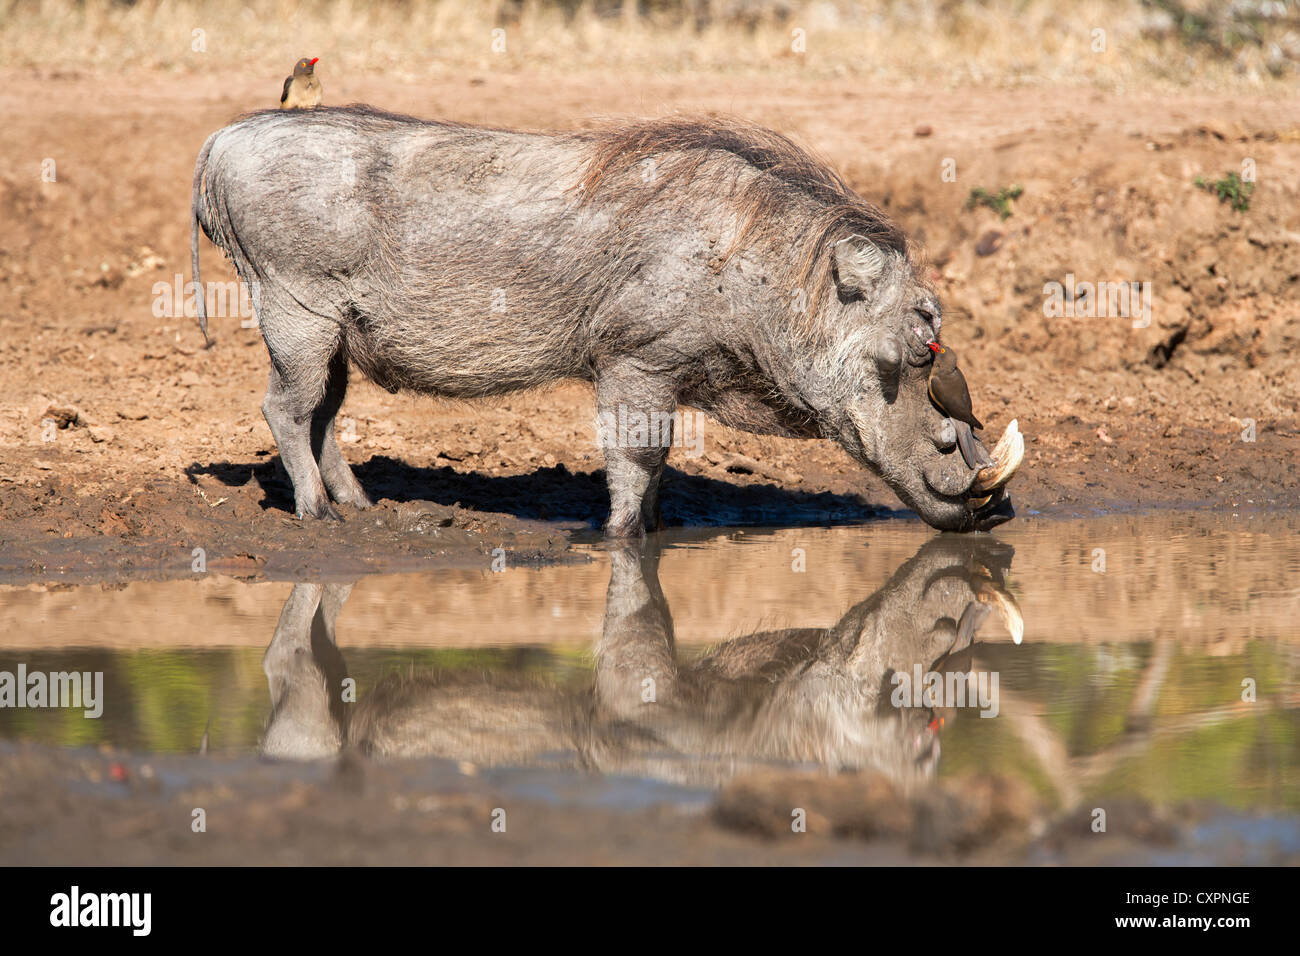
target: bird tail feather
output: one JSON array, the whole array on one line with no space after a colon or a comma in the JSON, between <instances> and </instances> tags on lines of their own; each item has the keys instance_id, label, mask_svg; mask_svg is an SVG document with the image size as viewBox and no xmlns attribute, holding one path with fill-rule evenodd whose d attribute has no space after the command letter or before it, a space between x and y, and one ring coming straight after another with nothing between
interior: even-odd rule
<instances>
[{"instance_id":1,"label":"bird tail feather","mask_svg":"<svg viewBox=\"0 0 1300 956\"><path fill-rule=\"evenodd\" d=\"M956 428L959 449L969 468L982 468L994 463L993 459L980 441L974 434L969 424L953 419Z\"/></svg>"}]
</instances>

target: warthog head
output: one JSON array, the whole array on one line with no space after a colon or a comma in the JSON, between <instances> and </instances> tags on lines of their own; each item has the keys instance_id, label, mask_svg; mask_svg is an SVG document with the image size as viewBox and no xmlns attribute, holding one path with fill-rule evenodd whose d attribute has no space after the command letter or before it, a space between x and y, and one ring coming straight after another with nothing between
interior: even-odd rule
<instances>
[{"instance_id":1,"label":"warthog head","mask_svg":"<svg viewBox=\"0 0 1300 956\"><path fill-rule=\"evenodd\" d=\"M712 299L715 288L725 301L709 322L711 333L728 338L729 352L750 358L765 374L750 387L773 412L780 433L835 439L858 461L882 477L908 506L935 528L958 531L985 530L1013 516L1002 489L1020 463L1024 443L1013 425L999 446L994 465L977 474L957 451L957 427L930 403L927 385L933 355L926 343L941 333L941 308L934 293L917 274L903 230L880 209L863 199L828 165L780 134L736 121L663 120L614 129L597 136L583 195L599 198L601 182L619 182L627 196L618 219L651 230L651 217L668 208L676 219L705 218L710 250L736 262L698 282L694 305ZM650 158L651 176L636 175L635 164Z\"/></svg>"},{"instance_id":2,"label":"warthog head","mask_svg":"<svg viewBox=\"0 0 1300 956\"><path fill-rule=\"evenodd\" d=\"M823 308L840 314L821 316L820 328L840 331L820 359L827 364L819 376L835 399L823 413L822 432L834 438L857 460L881 476L907 505L935 528L956 531L986 530L1014 516L1003 490L1023 457L1023 442L1013 421L994 452L994 464L981 470L969 467L956 447L956 425L933 406L927 391L932 355L926 344L941 335L941 308L935 293L921 281L907 255L857 234L834 242L830 249L835 294L826 296Z\"/></svg>"}]
</instances>

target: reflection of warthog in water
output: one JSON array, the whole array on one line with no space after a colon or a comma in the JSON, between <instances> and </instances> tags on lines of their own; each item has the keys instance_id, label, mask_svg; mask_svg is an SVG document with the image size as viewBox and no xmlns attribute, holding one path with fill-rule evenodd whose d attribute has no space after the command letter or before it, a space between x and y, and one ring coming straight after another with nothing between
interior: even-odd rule
<instances>
[{"instance_id":1,"label":"reflection of warthog in water","mask_svg":"<svg viewBox=\"0 0 1300 956\"><path fill-rule=\"evenodd\" d=\"M963 531L988 528L1012 515L1002 489L1020 462L1024 444L1010 427L996 465L977 473L954 453L956 432L927 398L928 338L941 334L941 306L909 256L907 241L894 222L853 192L834 171L777 133L731 121L669 119L557 135L479 128L349 108L254 113L211 135L199 155L193 186L192 260L197 284L199 229L225 251L250 291L273 366L263 409L291 480L299 516L338 517L330 499L362 508L371 503L334 443L333 423L345 395L350 364L384 386L470 400L569 379L593 381L601 419L668 420L680 403L752 432L835 440L936 528ZM657 524L657 489L670 442L605 442L611 536L637 536Z\"/></svg>"},{"instance_id":2,"label":"reflection of warthog in water","mask_svg":"<svg viewBox=\"0 0 1300 956\"><path fill-rule=\"evenodd\" d=\"M671 617L657 578L658 548L629 546L613 549L603 633L595 649L595 684L581 694L518 676L419 673L386 679L354 704L340 704L344 665L334 641L334 623L349 587L295 585L264 660L274 706L262 749L269 755L300 758L327 757L347 745L385 756L436 756L484 765L522 764L565 757L584 769L701 784L718 784L747 763L814 763L832 770L875 768L903 783L932 775L939 753L935 710L891 706L892 675L914 670L967 672L973 638L992 603L1014 619L1017 612L1000 584L1011 550L993 540L939 538L928 543L877 592L848 611L834 627L762 632L731 640L686 664L676 658Z\"/></svg>"}]
</instances>

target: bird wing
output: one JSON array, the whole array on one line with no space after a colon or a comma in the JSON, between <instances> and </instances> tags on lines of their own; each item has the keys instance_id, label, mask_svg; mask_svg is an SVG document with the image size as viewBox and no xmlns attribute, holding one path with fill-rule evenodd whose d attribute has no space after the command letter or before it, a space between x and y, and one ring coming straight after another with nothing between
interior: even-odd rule
<instances>
[{"instance_id":1,"label":"bird wing","mask_svg":"<svg viewBox=\"0 0 1300 956\"><path fill-rule=\"evenodd\" d=\"M983 429L983 424L973 415L972 404L967 383L959 369L943 375L942 387L948 393L946 402L935 391L935 374L933 370L926 385L931 399L948 417L965 422L976 428Z\"/></svg>"},{"instance_id":2,"label":"bird wing","mask_svg":"<svg viewBox=\"0 0 1300 956\"><path fill-rule=\"evenodd\" d=\"M982 429L983 425L974 415L967 381L959 369L955 369L950 385L959 393L953 396L956 403L959 407L953 410L962 416L963 420L973 427Z\"/></svg>"},{"instance_id":3,"label":"bird wing","mask_svg":"<svg viewBox=\"0 0 1300 956\"><path fill-rule=\"evenodd\" d=\"M287 100L290 88L293 81L293 75L287 77L284 83L282 94L280 101L281 105Z\"/></svg>"}]
</instances>

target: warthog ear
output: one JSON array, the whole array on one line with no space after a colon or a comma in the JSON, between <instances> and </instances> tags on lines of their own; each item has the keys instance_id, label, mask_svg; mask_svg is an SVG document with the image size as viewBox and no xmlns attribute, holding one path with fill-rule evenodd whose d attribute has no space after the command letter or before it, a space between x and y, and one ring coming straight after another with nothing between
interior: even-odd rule
<instances>
[{"instance_id":1,"label":"warthog ear","mask_svg":"<svg viewBox=\"0 0 1300 956\"><path fill-rule=\"evenodd\" d=\"M864 294L883 273L885 266L885 254L878 246L865 237L856 234L833 244L837 288L843 293L850 295Z\"/></svg>"}]
</instances>

